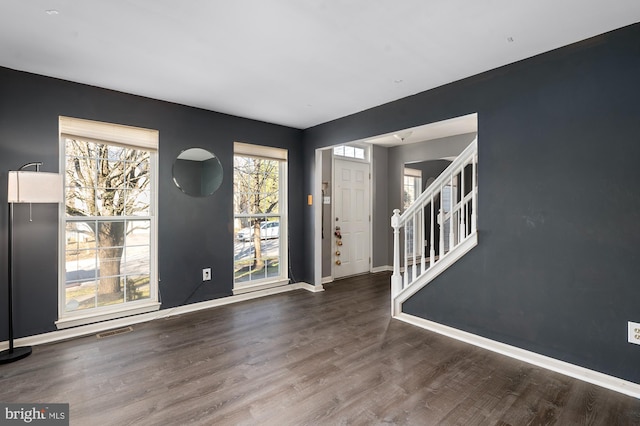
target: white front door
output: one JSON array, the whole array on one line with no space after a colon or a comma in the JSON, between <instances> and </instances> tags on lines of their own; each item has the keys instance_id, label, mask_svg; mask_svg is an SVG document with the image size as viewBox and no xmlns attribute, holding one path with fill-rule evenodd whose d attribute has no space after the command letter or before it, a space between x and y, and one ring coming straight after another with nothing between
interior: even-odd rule
<instances>
[{"instance_id":1,"label":"white front door","mask_svg":"<svg viewBox=\"0 0 640 426\"><path fill-rule=\"evenodd\" d=\"M334 209L333 228L331 232L333 240L333 278L338 278L368 272L370 255L370 169L368 163L335 159L334 164ZM337 231L341 237L336 236Z\"/></svg>"}]
</instances>

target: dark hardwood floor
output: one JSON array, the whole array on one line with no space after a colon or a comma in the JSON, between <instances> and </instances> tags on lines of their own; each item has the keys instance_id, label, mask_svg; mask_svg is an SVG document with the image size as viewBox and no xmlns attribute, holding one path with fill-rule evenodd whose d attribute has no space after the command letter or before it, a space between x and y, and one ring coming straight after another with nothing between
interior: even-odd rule
<instances>
[{"instance_id":1,"label":"dark hardwood floor","mask_svg":"<svg viewBox=\"0 0 640 426\"><path fill-rule=\"evenodd\" d=\"M301 290L133 326L133 332L100 339L92 336L36 347L32 356L16 363L0 366L0 402L69 402L71 425L173 425L192 424L215 425L374 425L385 424L412 425L640 425L640 400L536 367L389 318L389 274L378 274L351 278L326 285L326 292L316 294Z\"/></svg>"}]
</instances>

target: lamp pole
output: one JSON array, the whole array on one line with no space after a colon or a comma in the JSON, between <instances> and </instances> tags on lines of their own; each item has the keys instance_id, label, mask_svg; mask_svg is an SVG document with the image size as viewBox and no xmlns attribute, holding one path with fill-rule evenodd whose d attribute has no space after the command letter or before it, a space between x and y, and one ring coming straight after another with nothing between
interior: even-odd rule
<instances>
[{"instance_id":1,"label":"lamp pole","mask_svg":"<svg viewBox=\"0 0 640 426\"><path fill-rule=\"evenodd\" d=\"M0 352L0 364L4 364L14 362L26 357L32 353L32 349L30 346L18 347L14 347L13 305L13 287L14 283L13 260L13 232L14 210L14 203L9 200L8 205L8 263L7 267L8 271L8 324L9 349ZM27 163L18 170L22 170L27 167L35 166L37 173L40 169L41 162Z\"/></svg>"},{"instance_id":2,"label":"lamp pole","mask_svg":"<svg viewBox=\"0 0 640 426\"><path fill-rule=\"evenodd\" d=\"M14 281L13 264L13 224L14 208L13 203L8 203L9 206L8 219L8 301L7 299L8 307L9 349L0 352L0 364L11 363L19 360L28 356L32 353L32 349L30 346L20 347L14 347L13 307L13 285Z\"/></svg>"}]
</instances>

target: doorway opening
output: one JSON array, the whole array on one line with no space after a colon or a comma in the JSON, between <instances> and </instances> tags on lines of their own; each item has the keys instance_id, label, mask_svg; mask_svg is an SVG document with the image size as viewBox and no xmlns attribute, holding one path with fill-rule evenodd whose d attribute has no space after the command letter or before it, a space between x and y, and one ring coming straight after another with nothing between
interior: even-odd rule
<instances>
[{"instance_id":1,"label":"doorway opening","mask_svg":"<svg viewBox=\"0 0 640 426\"><path fill-rule=\"evenodd\" d=\"M431 169L435 166L446 165L460 154L478 134L478 118L476 113L462 116L353 141L342 145L366 147L371 176L369 206L371 218L369 227L368 272L392 271L393 258L392 229L389 222L394 208L403 209L403 202L412 202L405 195L412 191L414 198L437 176ZM318 287L333 280L335 264L335 254L335 246L330 243L335 231L335 217L341 218L333 210L333 183L334 149L339 150L343 148L330 146L316 149L316 164L313 189L314 198L322 201L315 203L314 210L313 283ZM419 176L411 176L404 186L405 168L415 170L409 174L420 170Z\"/></svg>"}]
</instances>

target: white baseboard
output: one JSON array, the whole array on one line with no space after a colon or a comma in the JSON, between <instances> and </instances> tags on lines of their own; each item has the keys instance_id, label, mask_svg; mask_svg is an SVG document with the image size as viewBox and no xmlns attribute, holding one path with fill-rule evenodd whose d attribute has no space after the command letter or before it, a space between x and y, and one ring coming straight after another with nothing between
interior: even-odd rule
<instances>
[{"instance_id":1,"label":"white baseboard","mask_svg":"<svg viewBox=\"0 0 640 426\"><path fill-rule=\"evenodd\" d=\"M333 276L325 276L327 277L322 277L321 283L323 284L327 284L332 282L334 281Z\"/></svg>"},{"instance_id":2,"label":"white baseboard","mask_svg":"<svg viewBox=\"0 0 640 426\"><path fill-rule=\"evenodd\" d=\"M640 399L640 384L635 383L562 361L509 345L457 329L405 313L398 313L394 318L431 331L513 358L562 374Z\"/></svg>"},{"instance_id":3,"label":"white baseboard","mask_svg":"<svg viewBox=\"0 0 640 426\"><path fill-rule=\"evenodd\" d=\"M15 346L35 346L95 334L104 331L128 326L150 321L221 306L280 293L302 289L312 292L320 292L325 290L322 286L314 286L305 282L299 282L283 286L215 299L137 315L85 325L19 338L14 341ZM2 341L0 345L0 350L6 350L9 346L8 341Z\"/></svg>"},{"instance_id":4,"label":"white baseboard","mask_svg":"<svg viewBox=\"0 0 640 426\"><path fill-rule=\"evenodd\" d=\"M384 265L382 266L372 267L371 269L371 273L388 272L393 272L393 266L388 265Z\"/></svg>"},{"instance_id":5,"label":"white baseboard","mask_svg":"<svg viewBox=\"0 0 640 426\"><path fill-rule=\"evenodd\" d=\"M317 286L304 282L298 282L300 283L295 283L300 286L301 289L304 289L311 292L321 292L325 291L324 287L321 285Z\"/></svg>"}]
</instances>

